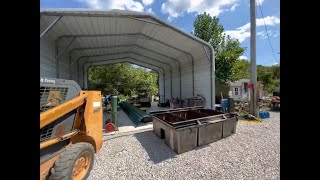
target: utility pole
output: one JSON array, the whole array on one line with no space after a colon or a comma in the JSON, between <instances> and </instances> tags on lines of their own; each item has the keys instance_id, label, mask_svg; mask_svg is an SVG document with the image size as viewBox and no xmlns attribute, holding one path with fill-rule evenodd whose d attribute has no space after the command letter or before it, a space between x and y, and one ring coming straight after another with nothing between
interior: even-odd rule
<instances>
[{"instance_id":1,"label":"utility pole","mask_svg":"<svg viewBox=\"0 0 320 180\"><path fill-rule=\"evenodd\" d=\"M250 76L251 82L253 85L253 87L250 92L250 108L251 114L257 117L258 113L258 108L257 110L258 103L257 98L258 100L257 93L257 76L256 57L256 13L255 6L256 8L255 0L250 0L250 22L251 20L250 26L250 30L251 34L250 39Z\"/></svg>"}]
</instances>

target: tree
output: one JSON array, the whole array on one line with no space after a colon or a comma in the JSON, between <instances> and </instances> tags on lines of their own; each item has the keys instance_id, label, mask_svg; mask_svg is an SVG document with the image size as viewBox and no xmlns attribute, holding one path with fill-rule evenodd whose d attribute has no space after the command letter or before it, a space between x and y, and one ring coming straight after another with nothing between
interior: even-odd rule
<instances>
[{"instance_id":1,"label":"tree","mask_svg":"<svg viewBox=\"0 0 320 180\"><path fill-rule=\"evenodd\" d=\"M247 59L243 59L241 60L237 60L234 64L233 68L232 69L232 81L236 81L240 79L246 79L250 78L250 65L249 61L245 60Z\"/></svg>"},{"instance_id":2,"label":"tree","mask_svg":"<svg viewBox=\"0 0 320 180\"><path fill-rule=\"evenodd\" d=\"M194 22L194 35L210 43L213 47L215 54L216 78L220 83L225 84L233 80L232 73L233 75L233 68L238 58L242 55L246 48L240 46L240 42L237 40L232 40L230 36L223 33L224 29L223 25L219 25L219 19L216 17L211 17L209 13L208 15L205 11L204 14L199 14L196 18Z\"/></svg>"},{"instance_id":3,"label":"tree","mask_svg":"<svg viewBox=\"0 0 320 180\"><path fill-rule=\"evenodd\" d=\"M257 80L262 82L263 85L265 90L266 90L270 93L275 92L273 91L278 91L280 87L280 67L278 66L266 66L258 65L257 68Z\"/></svg>"},{"instance_id":4,"label":"tree","mask_svg":"<svg viewBox=\"0 0 320 180\"><path fill-rule=\"evenodd\" d=\"M150 72L145 68L134 68L131 64L127 63L119 63L121 64L116 64L94 67L90 68L88 72L89 76L89 89L96 89L101 91L105 94L112 94L118 92L122 94L131 96L136 94L139 83L148 89L152 94L158 94L158 83L157 85L158 74L154 72Z\"/></svg>"}]
</instances>

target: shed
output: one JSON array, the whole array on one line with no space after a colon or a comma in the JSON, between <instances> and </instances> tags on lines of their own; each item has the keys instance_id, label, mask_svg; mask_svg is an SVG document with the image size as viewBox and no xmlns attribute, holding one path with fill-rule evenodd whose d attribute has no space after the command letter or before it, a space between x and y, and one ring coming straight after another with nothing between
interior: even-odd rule
<instances>
[{"instance_id":1,"label":"shed","mask_svg":"<svg viewBox=\"0 0 320 180\"><path fill-rule=\"evenodd\" d=\"M159 73L159 94L167 99L174 97L185 98L200 95L206 98L206 107L214 110L215 104L215 71L214 52L212 46L208 43L181 29L160 19L151 13L145 13L123 10L106 10L70 9L40 9L40 76L52 78L71 79L77 81L82 88L88 88L88 68L96 66L117 63L128 62L152 69Z\"/></svg>"}]
</instances>

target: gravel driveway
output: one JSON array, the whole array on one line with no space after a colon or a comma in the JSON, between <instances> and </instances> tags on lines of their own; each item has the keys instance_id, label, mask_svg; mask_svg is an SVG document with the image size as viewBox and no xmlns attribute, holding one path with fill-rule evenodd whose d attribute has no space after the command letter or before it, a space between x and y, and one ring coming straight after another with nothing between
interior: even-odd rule
<instances>
[{"instance_id":1,"label":"gravel driveway","mask_svg":"<svg viewBox=\"0 0 320 180\"><path fill-rule=\"evenodd\" d=\"M88 180L119 179L128 180L145 179L161 179L165 180L172 179L190 180L201 179L227 179L238 180L242 179L249 180L267 180L280 179L280 112L270 112L271 118L267 119L262 123L248 123L243 121L239 121L237 127L237 133L229 137L191 151L177 155L160 139L150 131L123 136L116 135L107 137L100 152L95 157L95 163Z\"/></svg>"}]
</instances>

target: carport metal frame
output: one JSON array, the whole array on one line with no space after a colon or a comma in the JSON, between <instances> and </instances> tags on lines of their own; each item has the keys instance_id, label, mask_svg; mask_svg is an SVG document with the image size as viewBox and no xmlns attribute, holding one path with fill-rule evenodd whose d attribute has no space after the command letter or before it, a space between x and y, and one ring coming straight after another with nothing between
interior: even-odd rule
<instances>
[{"instance_id":1,"label":"carport metal frame","mask_svg":"<svg viewBox=\"0 0 320 180\"><path fill-rule=\"evenodd\" d=\"M138 56L144 57L150 60L152 60L159 63L166 65L170 68L170 74L171 82L170 80L171 88L170 86L171 90L171 98L172 96L172 66L170 64L154 59L147 56L142 55L138 53L131 51L124 51L126 52L113 53L99 54L87 56L81 56L77 58L74 62L80 62L80 60L84 58L88 58L87 60L88 62L89 58L94 57L99 57L112 55L116 55L131 54L129 53L134 54ZM180 90L181 88L181 71L179 67L179 73L180 79L179 77L180 83ZM180 97L181 99L181 95L180 93ZM147 64L149 63L144 63ZM180 92L181 94L181 91Z\"/></svg>"},{"instance_id":2,"label":"carport metal frame","mask_svg":"<svg viewBox=\"0 0 320 180\"><path fill-rule=\"evenodd\" d=\"M79 13L57 12L49 12L41 11L40 9L40 20L42 15L51 16L58 16L58 18L51 23L45 30L45 31L40 34L40 39L64 16L74 16L95 17L107 17L128 18L138 20L142 20L136 18L149 18L158 23L156 23L144 20L143 21L148 23L160 25L171 29L181 34L186 37L198 42L204 46L208 46L211 51L211 55L208 57L210 65L210 80L211 88L210 92L211 100L211 109L216 109L213 105L214 100L215 102L215 98L213 98L213 85L214 77L212 77L216 74L214 73L215 69L214 62L214 50L212 46L208 43L199 38L196 37L186 33L174 26L172 26L160 19L159 19L152 14L151 13L145 14L138 14L140 13L131 14L129 13L125 15L123 14L116 14L118 15L110 14L95 14L85 13L77 12ZM192 72L193 84L194 82L194 61L192 64ZM190 54L193 60L194 60L192 54ZM194 84L193 86L193 93L194 91ZM180 89L180 95L181 93L181 88ZM181 83L180 86L181 87Z\"/></svg>"},{"instance_id":3,"label":"carport metal frame","mask_svg":"<svg viewBox=\"0 0 320 180\"><path fill-rule=\"evenodd\" d=\"M92 64L96 62L106 62L115 60L119 60L126 59L126 60L114 63L108 63L104 65L110 65L120 63L126 63L126 62L131 64L135 64L140 66L154 70L158 72L158 80L160 75L160 71L162 70L163 79L164 87L163 86L164 92L164 97L166 96L165 89L165 72L163 68L155 65L153 64L146 63L137 59L130 57L127 57L123 58L117 58L105 60L100 60L96 61L86 62L84 63L84 67L87 64ZM141 62L143 64L145 64L159 68L159 72L157 69L152 68L143 66L144 65L138 64L135 62L129 60L132 59L136 61ZM102 65L98 65L94 66L89 65L88 69L92 67L100 66ZM87 79L89 79L88 76L88 72L87 75ZM171 97L172 95L172 90L171 92ZM160 96L160 91L159 94ZM85 73L85 70L84 71ZM84 77L84 74L83 75ZM172 79L171 80L172 82Z\"/></svg>"},{"instance_id":4,"label":"carport metal frame","mask_svg":"<svg viewBox=\"0 0 320 180\"><path fill-rule=\"evenodd\" d=\"M87 59L83 64L83 65L92 63L97 62L108 61L120 59L132 59L139 62L152 66L160 68L165 72L163 67L142 61L130 56L127 56L119 58L114 58L105 60L89 61L89 58L94 57L101 57L111 55L132 53L130 52L121 52L123 53L106 54L97 55L85 57L82 58L87 58ZM172 68L169 64L165 64L167 65L170 67L170 80L171 88L170 86L171 91L170 92L172 98ZM85 76L84 74L86 70L84 68L83 70L83 77ZM79 65L78 63L78 68L80 68ZM164 82L164 88L165 86L165 81ZM165 76L164 75L164 80L165 80ZM166 63L162 63L164 64Z\"/></svg>"},{"instance_id":5,"label":"carport metal frame","mask_svg":"<svg viewBox=\"0 0 320 180\"><path fill-rule=\"evenodd\" d=\"M172 60L176 62L178 66L180 81L180 89L181 87L181 62L178 60L163 54L157 52L147 48L141 46L136 44L129 44L127 45L107 46L93 47L79 48L75 48L70 50L69 53L70 66L76 62L77 62L80 60L81 56L79 56L76 60L72 61L72 53L76 51L87 50L108 49L107 48L127 47L137 47L151 52L167 58ZM165 65L169 65L171 69L170 70L170 74L171 82L170 80L171 88L171 97L172 95L172 66L168 64ZM193 96L194 94L194 80L193 82ZM157 62L164 63L164 62L157 60ZM132 53L137 55L137 53L133 52ZM181 98L181 93L180 96ZM120 52L119 54L121 54ZM149 58L148 56L147 58ZM71 68L70 69L71 71Z\"/></svg>"},{"instance_id":6,"label":"carport metal frame","mask_svg":"<svg viewBox=\"0 0 320 180\"><path fill-rule=\"evenodd\" d=\"M188 52L184 51L180 49L170 45L159 40L151 37L142 33L122 33L120 34L105 34L87 35L66 35L60 36L55 40L56 48L57 49L58 49L57 46L58 45L60 40L64 38L86 38L91 37L96 38L96 37L115 36L142 36L146 37L146 40L149 40L157 42L163 45L181 52L190 56L191 57L192 73L192 93L194 97L194 59L193 55ZM181 78L181 64L179 60L179 65L180 83L179 82L181 88L182 87ZM181 99L182 90L180 87L180 97ZM175 59L171 57L170 59ZM188 62L188 57L187 60Z\"/></svg>"}]
</instances>

